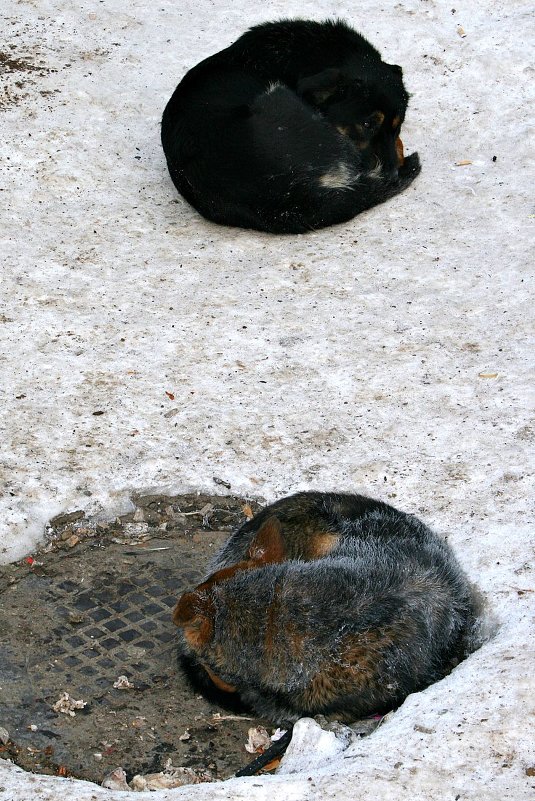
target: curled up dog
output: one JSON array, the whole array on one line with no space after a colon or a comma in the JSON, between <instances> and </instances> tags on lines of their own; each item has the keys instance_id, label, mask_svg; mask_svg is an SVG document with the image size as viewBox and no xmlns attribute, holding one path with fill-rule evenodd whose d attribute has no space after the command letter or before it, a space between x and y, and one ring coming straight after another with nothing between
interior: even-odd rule
<instances>
[{"instance_id":1,"label":"curled up dog","mask_svg":"<svg viewBox=\"0 0 535 801\"><path fill-rule=\"evenodd\" d=\"M346 721L397 707L410 694L445 676L469 650L476 619L475 595L448 545L416 518L365 496L310 492L297 494L270 505L233 535L216 558L205 581L179 599L173 618L180 631L180 649L191 665L222 692L237 693L247 707L278 724L289 725L301 716L328 715Z\"/></svg>"},{"instance_id":2,"label":"curled up dog","mask_svg":"<svg viewBox=\"0 0 535 801\"><path fill-rule=\"evenodd\" d=\"M172 180L183 196L205 217L218 223L278 233L299 233L346 221L363 211L392 198L410 185L421 169L417 153L404 157L400 135L409 97L403 83L401 66L384 63L377 49L342 21L285 20L253 27L228 48L202 61L185 75L166 106L162 121L162 142Z\"/></svg>"}]
</instances>

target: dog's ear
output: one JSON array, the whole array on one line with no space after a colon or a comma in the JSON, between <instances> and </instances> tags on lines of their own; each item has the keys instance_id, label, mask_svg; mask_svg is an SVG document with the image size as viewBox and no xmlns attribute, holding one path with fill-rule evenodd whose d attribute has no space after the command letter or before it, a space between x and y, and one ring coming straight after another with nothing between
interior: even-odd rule
<instances>
[{"instance_id":1,"label":"dog's ear","mask_svg":"<svg viewBox=\"0 0 535 801\"><path fill-rule=\"evenodd\" d=\"M280 522L277 517L271 516L262 525L255 535L248 549L248 556L254 567L266 564L279 563L285 560L285 549L282 534L282 528Z\"/></svg>"},{"instance_id":2,"label":"dog's ear","mask_svg":"<svg viewBox=\"0 0 535 801\"><path fill-rule=\"evenodd\" d=\"M317 74L305 77L300 79L297 84L297 90L298 94L306 98L308 97L318 104L325 102L336 90L340 80L341 74L339 68L328 68Z\"/></svg>"},{"instance_id":3,"label":"dog's ear","mask_svg":"<svg viewBox=\"0 0 535 801\"><path fill-rule=\"evenodd\" d=\"M189 645L194 649L200 649L212 640L214 631L213 622L215 615L215 609L213 601L209 594L205 591L194 590L183 594L174 609L173 614L173 623L184 630L184 636Z\"/></svg>"}]
</instances>

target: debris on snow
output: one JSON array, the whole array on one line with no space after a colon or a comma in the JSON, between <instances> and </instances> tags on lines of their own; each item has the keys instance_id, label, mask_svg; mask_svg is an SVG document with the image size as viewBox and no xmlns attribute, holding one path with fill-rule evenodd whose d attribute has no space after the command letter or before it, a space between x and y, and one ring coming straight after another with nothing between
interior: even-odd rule
<instances>
[{"instance_id":1,"label":"debris on snow","mask_svg":"<svg viewBox=\"0 0 535 801\"><path fill-rule=\"evenodd\" d=\"M264 727L261 726L257 727L251 727L248 731L248 741L245 745L245 750L249 753L253 754L258 753L263 753L271 744L271 738L267 731Z\"/></svg>"},{"instance_id":2,"label":"debris on snow","mask_svg":"<svg viewBox=\"0 0 535 801\"><path fill-rule=\"evenodd\" d=\"M213 781L214 777L209 771L200 769L195 769L187 767L174 767L170 758L166 763L163 771L156 773L143 775L139 774L135 775L130 783L130 789L140 792L144 791L170 789L187 785L204 783Z\"/></svg>"},{"instance_id":3,"label":"debris on snow","mask_svg":"<svg viewBox=\"0 0 535 801\"><path fill-rule=\"evenodd\" d=\"M292 739L281 762L278 773L291 774L309 770L311 754L314 754L314 763L320 762L323 766L347 749L350 739L345 737L340 738L332 731L325 731L313 718L302 718L294 724Z\"/></svg>"},{"instance_id":4,"label":"debris on snow","mask_svg":"<svg viewBox=\"0 0 535 801\"><path fill-rule=\"evenodd\" d=\"M117 680L113 684L113 689L125 690L132 689L136 686L129 681L128 677L124 675L120 675Z\"/></svg>"},{"instance_id":5,"label":"debris on snow","mask_svg":"<svg viewBox=\"0 0 535 801\"><path fill-rule=\"evenodd\" d=\"M72 699L68 692L64 692L58 701L53 706L53 710L58 713L62 713L74 717L77 710L83 709L87 704L85 701Z\"/></svg>"},{"instance_id":6,"label":"debris on snow","mask_svg":"<svg viewBox=\"0 0 535 801\"><path fill-rule=\"evenodd\" d=\"M126 774L122 767L118 767L106 776L102 783L102 787L112 790L125 791L131 790L126 781Z\"/></svg>"}]
</instances>

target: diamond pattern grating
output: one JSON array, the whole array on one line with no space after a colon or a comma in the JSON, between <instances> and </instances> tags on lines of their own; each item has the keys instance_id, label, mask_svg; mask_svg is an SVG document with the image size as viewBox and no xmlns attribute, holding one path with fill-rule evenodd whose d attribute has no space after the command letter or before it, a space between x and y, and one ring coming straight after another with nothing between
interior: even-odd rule
<instances>
[{"instance_id":1,"label":"diamond pattern grating","mask_svg":"<svg viewBox=\"0 0 535 801\"><path fill-rule=\"evenodd\" d=\"M199 582L214 551L243 520L243 500L234 497L196 496L155 496L140 500L135 522L129 515L103 527L86 525L84 521L58 526L53 550L0 569L0 724L9 732L9 743L0 745L0 754L33 771L75 776L100 782L109 771L122 764L128 775L161 770L168 757L174 764L211 769L215 776L228 776L249 759L243 747L250 722L245 719L225 719L223 737L216 713L225 714L226 710L199 696L187 682L176 661L176 631L170 615L179 595ZM53 709L64 693L87 704L70 717ZM120 675L128 677L131 689L113 688ZM180 739L186 730L191 736Z\"/></svg>"},{"instance_id":2,"label":"diamond pattern grating","mask_svg":"<svg viewBox=\"0 0 535 801\"><path fill-rule=\"evenodd\" d=\"M170 653L174 648L175 634L170 623L172 609L176 602L176 576L170 571L159 570L159 583L155 583L153 575L120 582L113 590L103 581L83 592L71 581L62 582L57 588L66 592L64 603L57 606L54 613L62 619L62 624L51 632L55 642L50 651L54 659L49 670L70 672L71 681L76 677L98 677L101 683L125 675L129 678L137 677L150 678L159 664L168 670ZM74 633L65 636L65 622L74 627ZM76 684L87 685L81 678Z\"/></svg>"}]
</instances>

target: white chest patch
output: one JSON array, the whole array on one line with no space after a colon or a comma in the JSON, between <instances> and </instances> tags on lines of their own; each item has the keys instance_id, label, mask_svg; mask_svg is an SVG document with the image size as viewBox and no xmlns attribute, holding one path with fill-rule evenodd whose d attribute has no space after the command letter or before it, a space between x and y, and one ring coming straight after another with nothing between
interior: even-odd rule
<instances>
[{"instance_id":1,"label":"white chest patch","mask_svg":"<svg viewBox=\"0 0 535 801\"><path fill-rule=\"evenodd\" d=\"M351 189L354 187L357 177L357 175L350 170L347 165L342 162L340 162L337 166L326 173L319 178L319 182L322 187L330 189Z\"/></svg>"},{"instance_id":2,"label":"white chest patch","mask_svg":"<svg viewBox=\"0 0 535 801\"><path fill-rule=\"evenodd\" d=\"M275 91L283 86L284 85L280 82L276 81L269 84L265 92L266 95L272 94Z\"/></svg>"}]
</instances>

